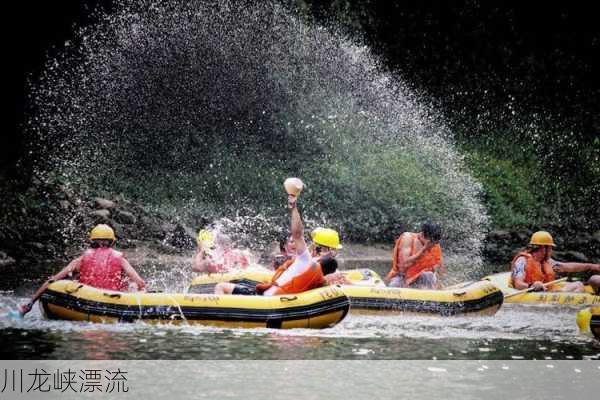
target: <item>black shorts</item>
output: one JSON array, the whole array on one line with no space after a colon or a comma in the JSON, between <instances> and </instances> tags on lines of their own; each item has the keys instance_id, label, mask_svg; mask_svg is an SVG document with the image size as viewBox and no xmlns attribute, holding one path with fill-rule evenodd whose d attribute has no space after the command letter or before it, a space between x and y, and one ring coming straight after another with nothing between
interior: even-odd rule
<instances>
[{"instance_id":1,"label":"black shorts","mask_svg":"<svg viewBox=\"0 0 600 400\"><path fill-rule=\"evenodd\" d=\"M257 295L256 288L243 285L235 285L232 294L237 295Z\"/></svg>"}]
</instances>

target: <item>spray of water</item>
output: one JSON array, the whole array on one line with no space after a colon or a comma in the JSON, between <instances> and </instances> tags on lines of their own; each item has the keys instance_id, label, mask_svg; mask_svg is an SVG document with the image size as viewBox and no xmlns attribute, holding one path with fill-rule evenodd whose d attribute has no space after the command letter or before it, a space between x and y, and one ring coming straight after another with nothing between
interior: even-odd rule
<instances>
[{"instance_id":1,"label":"spray of water","mask_svg":"<svg viewBox=\"0 0 600 400\"><path fill-rule=\"evenodd\" d=\"M201 219L218 220L241 235L270 238L286 224L281 183L286 176L300 176L308 186L301 196L308 225L326 224L341 230L344 240L389 240L402 229L416 229L424 219L439 221L446 233L448 248L477 260L488 219L480 201L480 186L466 173L461 156L452 144L452 136L439 114L401 79L385 71L366 48L333 31L307 23L282 6L269 2L253 4L225 1L216 4L201 2L134 1L121 3L112 14L98 14L98 23L80 30L74 43L67 43L63 55L49 61L44 75L32 88L32 100L36 110L28 123L38 157L38 174L94 193L123 194L159 211L172 213L194 225Z\"/></svg>"}]
</instances>

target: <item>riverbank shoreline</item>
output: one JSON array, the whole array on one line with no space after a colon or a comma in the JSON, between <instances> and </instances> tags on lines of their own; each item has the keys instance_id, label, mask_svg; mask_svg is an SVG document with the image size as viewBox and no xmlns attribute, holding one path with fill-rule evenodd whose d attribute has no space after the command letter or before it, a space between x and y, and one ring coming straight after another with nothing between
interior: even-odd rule
<instances>
[{"instance_id":1,"label":"riverbank shoreline","mask_svg":"<svg viewBox=\"0 0 600 400\"><path fill-rule=\"evenodd\" d=\"M38 181L28 192L28 196L36 200L45 207L7 207L12 214L0 224L0 274L6 274L16 269L38 271L41 265L60 265L75 257L85 248L89 229L99 223L107 223L114 229L118 239L117 248L125 252L134 264L143 264L150 260L164 260L178 264L189 263L195 248L195 238L198 227L210 226L212 221L201 215L191 221L182 221L145 207L120 195L109 198L95 197L82 199L81 194L66 187L57 188ZM563 261L600 263L600 232L562 232L557 226L543 228L551 231L557 244L553 258ZM508 263L515 253L526 245L535 228L517 228L510 230L493 230L487 233L481 256L484 263L503 264ZM345 247L340 253L341 268L347 265L391 265L391 255L394 243L349 243L341 235ZM266 263L266 254L262 254L260 259ZM238 243L244 248L251 243Z\"/></svg>"}]
</instances>

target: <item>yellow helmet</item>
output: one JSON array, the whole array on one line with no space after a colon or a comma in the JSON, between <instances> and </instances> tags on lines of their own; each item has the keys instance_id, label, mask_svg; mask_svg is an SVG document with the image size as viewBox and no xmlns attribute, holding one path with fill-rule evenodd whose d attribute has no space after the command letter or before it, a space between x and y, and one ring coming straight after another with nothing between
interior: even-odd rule
<instances>
[{"instance_id":1,"label":"yellow helmet","mask_svg":"<svg viewBox=\"0 0 600 400\"><path fill-rule=\"evenodd\" d=\"M213 247L214 243L214 238L212 232L208 230L204 229L203 229L199 231L197 238L197 244L200 245L201 243L206 247L210 248Z\"/></svg>"},{"instance_id":2,"label":"yellow helmet","mask_svg":"<svg viewBox=\"0 0 600 400\"><path fill-rule=\"evenodd\" d=\"M555 245L552 237L549 232L543 231L539 231L537 232L536 232L532 235L529 243L530 245L549 246L555 247Z\"/></svg>"},{"instance_id":3,"label":"yellow helmet","mask_svg":"<svg viewBox=\"0 0 600 400\"><path fill-rule=\"evenodd\" d=\"M113 229L109 225L103 224L99 224L92 229L89 236L90 240L96 240L100 239L109 240L115 241L116 239Z\"/></svg>"},{"instance_id":4,"label":"yellow helmet","mask_svg":"<svg viewBox=\"0 0 600 400\"><path fill-rule=\"evenodd\" d=\"M327 228L322 228L320 227L315 229L311 233L311 238L315 244L323 246L334 249L340 249L343 247L340 243L339 235L335 230Z\"/></svg>"}]
</instances>

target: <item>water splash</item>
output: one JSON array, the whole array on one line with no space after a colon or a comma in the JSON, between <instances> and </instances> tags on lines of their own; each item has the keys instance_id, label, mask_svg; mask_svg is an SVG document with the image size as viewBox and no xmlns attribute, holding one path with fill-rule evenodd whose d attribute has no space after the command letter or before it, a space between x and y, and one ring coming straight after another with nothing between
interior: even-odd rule
<instances>
[{"instance_id":1,"label":"water splash","mask_svg":"<svg viewBox=\"0 0 600 400\"><path fill-rule=\"evenodd\" d=\"M367 47L357 44L333 31L308 24L280 5L270 2L251 5L226 1L220 3L136 1L120 3L112 14L99 14L97 24L79 30L76 40L58 58L49 61L43 77L32 88L32 100L37 110L28 121L38 159L38 175L58 177L68 185L76 185L92 192L123 193L157 210L168 211L195 225L199 219L229 218L240 232L266 237L286 225L281 185L286 176L301 176L307 185L302 200L308 225L326 224L340 229L345 240L389 240L402 229L416 229L425 218L440 222L447 236L447 247L465 255L470 264L476 263L488 218L480 200L480 187L465 171L462 157L452 145L452 136L439 114L403 81L382 69Z\"/></svg>"}]
</instances>

